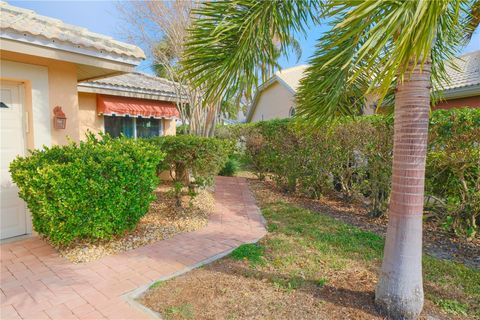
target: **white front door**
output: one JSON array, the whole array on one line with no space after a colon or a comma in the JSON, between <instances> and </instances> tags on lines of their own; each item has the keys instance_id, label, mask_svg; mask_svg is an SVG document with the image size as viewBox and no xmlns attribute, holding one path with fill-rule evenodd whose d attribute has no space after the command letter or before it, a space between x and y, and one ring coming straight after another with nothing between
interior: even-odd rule
<instances>
[{"instance_id":1,"label":"white front door","mask_svg":"<svg viewBox=\"0 0 480 320\"><path fill-rule=\"evenodd\" d=\"M0 108L0 117L1 125L0 129L1 141L1 156L0 160L1 164L1 187L0 194L1 198L0 217L0 239L3 239L25 234L27 233L26 218L26 209L24 201L18 197L18 188L12 181L9 171L9 163L19 155L21 156L25 155L25 139L23 97L23 89L22 84L13 82L1 81Z\"/></svg>"}]
</instances>

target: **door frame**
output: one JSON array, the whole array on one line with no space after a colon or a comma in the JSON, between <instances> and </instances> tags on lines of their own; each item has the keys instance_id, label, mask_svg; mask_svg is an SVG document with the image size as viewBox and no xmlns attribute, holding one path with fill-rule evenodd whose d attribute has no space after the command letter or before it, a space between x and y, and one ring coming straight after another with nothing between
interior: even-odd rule
<instances>
[{"instance_id":1,"label":"door frame","mask_svg":"<svg viewBox=\"0 0 480 320\"><path fill-rule=\"evenodd\" d=\"M16 86L18 90L18 103L21 109L20 111L21 117L21 126L22 134L24 141L24 152L22 156L26 156L28 151L28 137L27 137L29 125L29 114L26 109L25 102L25 82L5 79L0 78L0 86L8 85L11 86ZM24 202L25 226L25 234L15 236L3 239L0 241L8 241L15 238L19 237L23 238L26 236L31 236L33 228L32 223L32 217L27 205L21 197L20 200Z\"/></svg>"}]
</instances>

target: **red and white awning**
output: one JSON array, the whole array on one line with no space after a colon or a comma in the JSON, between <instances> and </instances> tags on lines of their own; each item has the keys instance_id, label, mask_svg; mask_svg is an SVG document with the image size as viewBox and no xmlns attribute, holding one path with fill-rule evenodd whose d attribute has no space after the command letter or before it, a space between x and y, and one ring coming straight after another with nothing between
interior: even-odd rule
<instances>
[{"instance_id":1,"label":"red and white awning","mask_svg":"<svg viewBox=\"0 0 480 320\"><path fill-rule=\"evenodd\" d=\"M145 99L117 96L101 95L97 94L97 113L105 115L128 116L134 117L155 118L166 118L168 119L179 118L179 113L174 102L168 101L151 100Z\"/></svg>"}]
</instances>

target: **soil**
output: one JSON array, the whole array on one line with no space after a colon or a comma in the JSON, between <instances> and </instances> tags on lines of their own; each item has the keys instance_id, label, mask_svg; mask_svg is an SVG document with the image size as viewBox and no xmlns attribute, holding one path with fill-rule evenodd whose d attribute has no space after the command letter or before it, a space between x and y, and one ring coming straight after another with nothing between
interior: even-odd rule
<instances>
[{"instance_id":1,"label":"soil","mask_svg":"<svg viewBox=\"0 0 480 320\"><path fill-rule=\"evenodd\" d=\"M161 240L170 238L176 234L183 232L187 232L197 230L206 226L209 214L214 211L214 202L213 193L208 190L200 190L197 196L191 201L189 196L182 196L182 207L176 207L175 203L175 199L171 191L171 183L165 182L155 190L156 199L151 203L149 211L140 221L135 230L128 232L122 236L106 241L101 241L97 240L93 241L77 241L67 246L60 246L56 248L62 256L75 263L81 263L95 260L108 255L126 251Z\"/></svg>"},{"instance_id":2,"label":"soil","mask_svg":"<svg viewBox=\"0 0 480 320\"><path fill-rule=\"evenodd\" d=\"M346 201L339 196L333 195L316 200L286 194L276 189L272 182L266 181L263 182L249 176L248 178L251 188L259 190L267 186L272 192L267 196L276 198L276 200L290 202L310 210L323 213L344 222L355 226L365 231L373 232L385 237L388 219L385 215L379 218L373 218L369 216L367 210L362 204L350 201ZM447 232L438 226L437 222L428 220L424 222L424 232L423 237L425 253L436 258L455 261L474 268L480 268L480 237L477 237L470 241Z\"/></svg>"}]
</instances>

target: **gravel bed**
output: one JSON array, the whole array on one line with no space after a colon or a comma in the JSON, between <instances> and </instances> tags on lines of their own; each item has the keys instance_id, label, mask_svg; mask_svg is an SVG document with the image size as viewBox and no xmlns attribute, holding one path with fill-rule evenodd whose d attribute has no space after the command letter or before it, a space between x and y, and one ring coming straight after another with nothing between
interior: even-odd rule
<instances>
[{"instance_id":1,"label":"gravel bed","mask_svg":"<svg viewBox=\"0 0 480 320\"><path fill-rule=\"evenodd\" d=\"M150 206L149 212L141 219L135 230L129 232L122 236L106 241L87 241L85 240L77 241L67 246L56 247L61 256L75 263L79 263L93 261L105 256L134 249L157 241L167 239L179 233L192 231L200 229L207 225L209 214L213 212L214 208L214 203L213 192L210 190L203 190L199 191L198 196L191 201L187 195L182 198L182 207L178 209L175 205L175 200L173 194L169 191L171 187L167 184L159 187L155 192L157 198Z\"/></svg>"}]
</instances>

